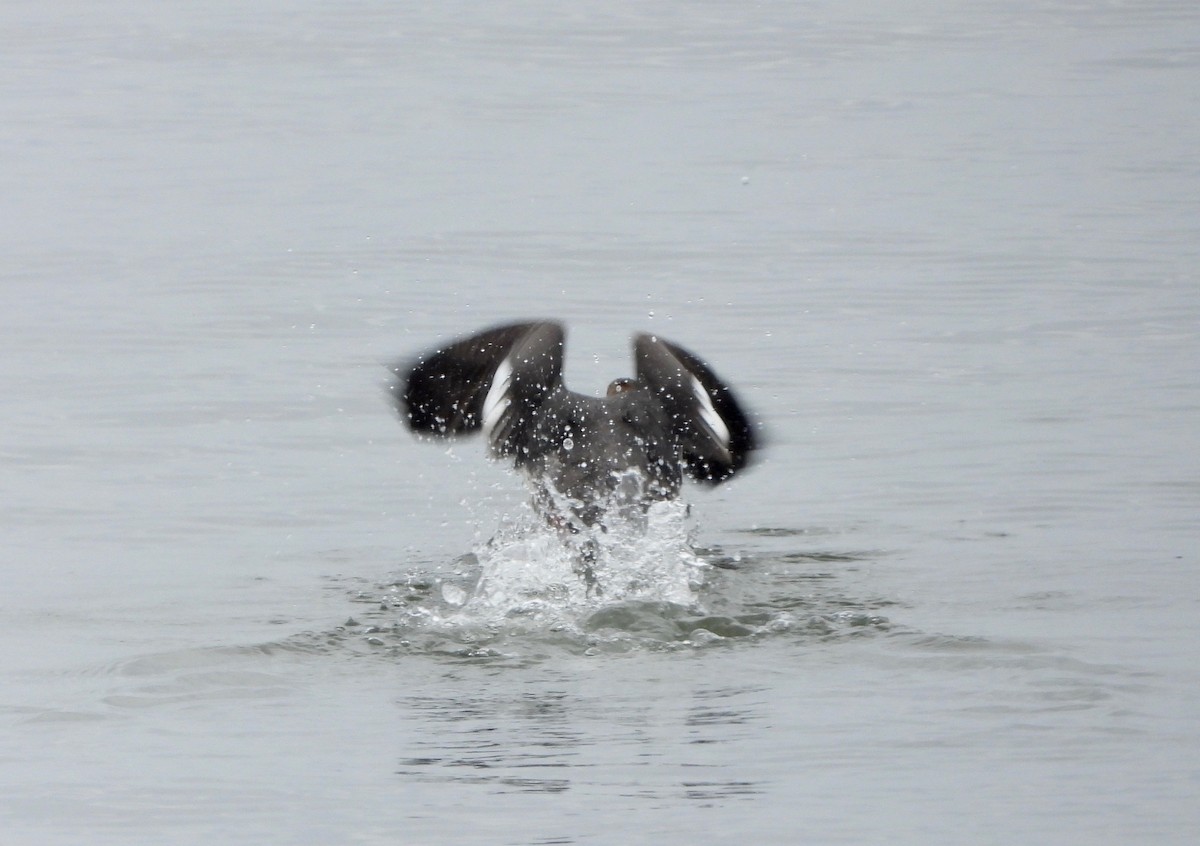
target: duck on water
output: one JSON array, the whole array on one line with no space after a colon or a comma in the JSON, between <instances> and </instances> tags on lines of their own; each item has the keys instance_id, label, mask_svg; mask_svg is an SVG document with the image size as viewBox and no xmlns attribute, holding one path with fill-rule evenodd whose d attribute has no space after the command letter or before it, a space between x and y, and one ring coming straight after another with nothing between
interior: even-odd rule
<instances>
[{"instance_id":1,"label":"duck on water","mask_svg":"<svg viewBox=\"0 0 1200 846\"><path fill-rule=\"evenodd\" d=\"M643 514L654 502L677 499L684 477L715 486L746 467L759 442L757 431L730 387L695 354L654 334L634 335L635 378L613 380L603 398L568 391L562 377L565 331L560 323L536 320L493 327L416 357L416 361L397 367L392 392L402 419L416 435L443 439L481 431L494 458L511 460L532 484L535 506L565 537L604 528L610 519ZM590 561L595 547L583 547L583 573L590 580Z\"/></svg>"}]
</instances>

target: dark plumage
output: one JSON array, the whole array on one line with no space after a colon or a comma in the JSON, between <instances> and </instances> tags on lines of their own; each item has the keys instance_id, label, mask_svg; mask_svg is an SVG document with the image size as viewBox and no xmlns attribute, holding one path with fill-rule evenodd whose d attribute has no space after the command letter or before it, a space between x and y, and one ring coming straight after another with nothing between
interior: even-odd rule
<instances>
[{"instance_id":1,"label":"dark plumage","mask_svg":"<svg viewBox=\"0 0 1200 846\"><path fill-rule=\"evenodd\" d=\"M416 434L444 438L482 430L493 456L510 459L534 481L540 505L573 523L576 519L590 526L603 521L604 512L615 505L635 501L644 507L653 501L676 498L684 476L709 485L722 482L744 467L757 445L755 430L730 388L694 354L653 334L634 335L635 379L616 379L603 399L571 392L562 382L564 330L557 322L538 321L495 327L418 357L414 363L394 369L398 378L392 389L402 418ZM556 506L556 494L568 499L569 515Z\"/></svg>"}]
</instances>

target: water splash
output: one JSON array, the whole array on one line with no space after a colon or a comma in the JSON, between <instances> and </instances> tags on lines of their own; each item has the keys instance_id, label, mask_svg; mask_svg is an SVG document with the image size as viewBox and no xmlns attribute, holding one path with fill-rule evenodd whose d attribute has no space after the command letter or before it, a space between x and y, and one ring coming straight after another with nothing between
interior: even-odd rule
<instances>
[{"instance_id":1,"label":"water splash","mask_svg":"<svg viewBox=\"0 0 1200 846\"><path fill-rule=\"evenodd\" d=\"M474 552L481 568L478 582L463 606L474 614L501 617L550 609L575 613L622 601L665 602L687 607L696 606L707 566L692 550L687 504L676 501L655 502L644 512L630 513L613 508L606 523L584 527L558 528L530 506L504 522L495 536Z\"/></svg>"},{"instance_id":2,"label":"water splash","mask_svg":"<svg viewBox=\"0 0 1200 846\"><path fill-rule=\"evenodd\" d=\"M557 654L585 655L634 651L673 651L717 647L783 635L825 641L859 637L892 629L888 620L876 612L890 604L887 599L846 595L830 565L852 565L869 554L795 550L793 536L766 539L784 550L740 550L731 556L719 548L695 547L687 504L673 501L607 513L605 528L566 524L549 517L544 503L523 506L504 520L494 536L448 566L409 569L401 578L381 585L363 580L352 601L360 606L337 630L288 640L291 648L358 652L378 656L422 655L453 660L529 663Z\"/></svg>"}]
</instances>

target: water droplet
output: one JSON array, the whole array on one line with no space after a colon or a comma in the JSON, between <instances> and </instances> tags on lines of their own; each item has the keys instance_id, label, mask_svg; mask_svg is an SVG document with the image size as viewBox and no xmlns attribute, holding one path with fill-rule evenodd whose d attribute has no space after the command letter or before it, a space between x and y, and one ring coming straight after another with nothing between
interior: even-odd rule
<instances>
[{"instance_id":1,"label":"water droplet","mask_svg":"<svg viewBox=\"0 0 1200 846\"><path fill-rule=\"evenodd\" d=\"M562 445L565 450L572 450L574 445L573 438L568 437L563 440Z\"/></svg>"},{"instance_id":2,"label":"water droplet","mask_svg":"<svg viewBox=\"0 0 1200 846\"><path fill-rule=\"evenodd\" d=\"M453 606L461 606L466 602L467 596L466 591L459 586L447 583L442 583L442 595L444 600L449 604Z\"/></svg>"}]
</instances>

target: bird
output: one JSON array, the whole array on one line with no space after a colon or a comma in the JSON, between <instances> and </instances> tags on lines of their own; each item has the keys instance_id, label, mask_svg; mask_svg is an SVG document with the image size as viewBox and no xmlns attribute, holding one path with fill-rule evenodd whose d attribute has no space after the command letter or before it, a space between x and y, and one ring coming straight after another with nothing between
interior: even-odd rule
<instances>
[{"instance_id":1,"label":"bird","mask_svg":"<svg viewBox=\"0 0 1200 846\"><path fill-rule=\"evenodd\" d=\"M391 393L402 420L416 436L443 440L481 432L493 458L510 461L532 484L536 505L550 523L570 535L603 526L615 513L644 512L652 503L678 499L684 478L708 485L720 484L746 468L759 444L759 431L731 388L697 355L653 333L633 335L635 377L612 380L602 398L567 390L563 377L565 330L561 322L536 320L494 326L425 353L395 367Z\"/></svg>"}]
</instances>

